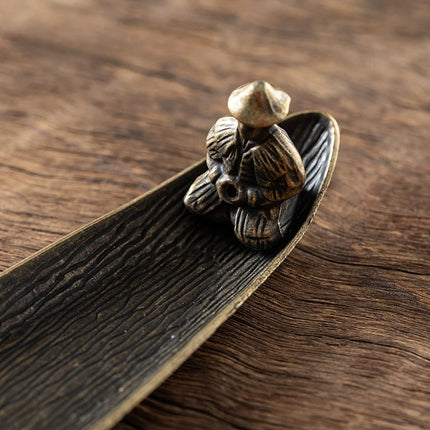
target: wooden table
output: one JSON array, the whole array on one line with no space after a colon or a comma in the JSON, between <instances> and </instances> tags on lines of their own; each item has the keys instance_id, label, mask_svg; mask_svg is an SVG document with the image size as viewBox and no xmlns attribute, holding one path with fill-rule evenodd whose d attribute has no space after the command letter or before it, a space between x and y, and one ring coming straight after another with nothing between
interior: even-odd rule
<instances>
[{"instance_id":1,"label":"wooden table","mask_svg":"<svg viewBox=\"0 0 430 430\"><path fill-rule=\"evenodd\" d=\"M262 78L285 89L292 97L292 110L324 110L334 115L341 126L341 147L336 174L312 227L291 256L260 289L193 357L117 426L116 430L177 428L244 429L306 428L403 429L427 428L430 424L430 270L429 266L430 198L429 100L430 40L430 5L427 1L378 0L243 1L175 0L144 1L34 0L23 1L3 0L0 5L0 269L4 269L69 232L138 195L204 156L205 133L216 119L226 113L227 94L239 84Z\"/></svg>"}]
</instances>

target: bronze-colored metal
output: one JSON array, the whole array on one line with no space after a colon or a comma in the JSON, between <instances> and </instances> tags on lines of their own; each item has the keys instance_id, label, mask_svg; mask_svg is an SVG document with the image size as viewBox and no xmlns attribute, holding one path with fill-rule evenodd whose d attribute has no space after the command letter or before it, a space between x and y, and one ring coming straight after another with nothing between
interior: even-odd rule
<instances>
[{"instance_id":1,"label":"bronze-colored metal","mask_svg":"<svg viewBox=\"0 0 430 430\"><path fill-rule=\"evenodd\" d=\"M275 251L259 252L242 246L229 231L193 217L183 206L182 197L197 176L203 174L206 167L203 161L135 200L76 231L0 274L0 428L11 430L105 430L110 428L175 370L195 350L257 289L288 255L307 230L328 185L336 162L339 140L337 124L330 116L315 111L290 116L278 125L292 137L302 158L307 174L305 185L299 193L284 245Z\"/></svg>"},{"instance_id":2,"label":"bronze-colored metal","mask_svg":"<svg viewBox=\"0 0 430 430\"><path fill-rule=\"evenodd\" d=\"M292 198L299 193L305 183L306 175L302 160L299 153L285 130L277 125L287 117L290 98L286 93L273 87L268 82L257 81L244 85L233 91L228 102L228 108L233 116L220 118L210 130L206 140L208 170L194 181L184 198L185 205L194 214L201 215L218 222L231 223L237 238L246 246L256 249L268 249L280 243L286 236L297 199Z\"/></svg>"}]
</instances>

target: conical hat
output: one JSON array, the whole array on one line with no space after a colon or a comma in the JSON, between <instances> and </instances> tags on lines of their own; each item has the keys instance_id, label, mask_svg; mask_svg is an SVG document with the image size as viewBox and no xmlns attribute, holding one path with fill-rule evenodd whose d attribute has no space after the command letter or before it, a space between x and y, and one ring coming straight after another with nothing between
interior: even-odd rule
<instances>
[{"instance_id":1,"label":"conical hat","mask_svg":"<svg viewBox=\"0 0 430 430\"><path fill-rule=\"evenodd\" d=\"M264 81L256 81L241 86L234 90L231 94L228 100L228 108L232 116L242 123L249 126L256 127L264 127L273 125L278 123L285 119L289 110L290 98L288 94Z\"/></svg>"}]
</instances>

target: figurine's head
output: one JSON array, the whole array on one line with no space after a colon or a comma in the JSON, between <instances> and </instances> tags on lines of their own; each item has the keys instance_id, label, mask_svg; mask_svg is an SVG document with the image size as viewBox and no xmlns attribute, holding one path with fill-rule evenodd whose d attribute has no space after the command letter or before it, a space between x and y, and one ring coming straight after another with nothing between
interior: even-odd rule
<instances>
[{"instance_id":1,"label":"figurine's head","mask_svg":"<svg viewBox=\"0 0 430 430\"><path fill-rule=\"evenodd\" d=\"M282 121L286 118L289 110L290 98L288 94L264 81L256 81L241 86L234 90L231 94L228 100L228 108L232 116L236 118L240 123L252 128L264 128L269 127Z\"/></svg>"}]
</instances>

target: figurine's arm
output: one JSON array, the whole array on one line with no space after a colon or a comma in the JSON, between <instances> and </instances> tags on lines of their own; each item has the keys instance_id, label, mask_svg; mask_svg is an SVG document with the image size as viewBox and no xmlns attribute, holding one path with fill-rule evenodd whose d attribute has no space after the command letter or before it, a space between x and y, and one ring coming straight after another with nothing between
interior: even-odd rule
<instances>
[{"instance_id":1,"label":"figurine's arm","mask_svg":"<svg viewBox=\"0 0 430 430\"><path fill-rule=\"evenodd\" d=\"M300 155L286 133L278 127L274 127L271 131L272 139L264 144L254 152L254 160L258 186L248 188L247 193L249 206L258 207L279 203L297 194L302 188L306 179L305 170Z\"/></svg>"},{"instance_id":2,"label":"figurine's arm","mask_svg":"<svg viewBox=\"0 0 430 430\"><path fill-rule=\"evenodd\" d=\"M295 169L283 175L276 180L272 182L253 187L249 187L247 190L247 197L249 206L254 207L258 207L270 205L278 203L290 198L299 193L303 186L305 177L297 166Z\"/></svg>"},{"instance_id":3,"label":"figurine's arm","mask_svg":"<svg viewBox=\"0 0 430 430\"><path fill-rule=\"evenodd\" d=\"M209 178L212 183L215 184L218 179L222 174L223 173L222 164L222 159L221 161L214 159L208 152L207 156L206 161L208 168Z\"/></svg>"}]
</instances>

